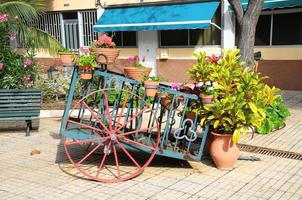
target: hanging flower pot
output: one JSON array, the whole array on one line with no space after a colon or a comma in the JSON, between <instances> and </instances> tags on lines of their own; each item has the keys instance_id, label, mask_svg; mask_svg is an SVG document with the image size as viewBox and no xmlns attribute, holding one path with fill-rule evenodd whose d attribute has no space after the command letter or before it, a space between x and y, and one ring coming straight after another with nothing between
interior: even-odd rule
<instances>
[{"instance_id":1,"label":"hanging flower pot","mask_svg":"<svg viewBox=\"0 0 302 200\"><path fill-rule=\"evenodd\" d=\"M220 134L213 132L211 132L213 140L212 141L210 147L210 154L215 164L218 169L232 169L234 166L239 156L240 151L236 144L233 142L232 138L232 134Z\"/></svg>"},{"instance_id":2,"label":"hanging flower pot","mask_svg":"<svg viewBox=\"0 0 302 200\"><path fill-rule=\"evenodd\" d=\"M65 65L71 65L75 63L74 61L74 57L78 54L77 53L68 48L64 48L62 49L61 49L58 51L60 59L64 66Z\"/></svg>"},{"instance_id":3,"label":"hanging flower pot","mask_svg":"<svg viewBox=\"0 0 302 200\"><path fill-rule=\"evenodd\" d=\"M105 34L103 34L97 40L92 43L90 50L91 52L95 52L97 56L96 59L100 64L113 64L118 56L119 56L120 50L121 49L116 49L116 44L113 42L111 37ZM106 56L102 56L102 54L104 55ZM106 59L107 57L107 61Z\"/></svg>"},{"instance_id":4,"label":"hanging flower pot","mask_svg":"<svg viewBox=\"0 0 302 200\"><path fill-rule=\"evenodd\" d=\"M81 79L88 80L92 79L93 69L91 66L87 65L83 66L79 66L79 74Z\"/></svg>"},{"instance_id":5,"label":"hanging flower pot","mask_svg":"<svg viewBox=\"0 0 302 200\"><path fill-rule=\"evenodd\" d=\"M158 81L146 80L144 83L145 91L147 96L150 97L154 97L156 95L159 84L159 82Z\"/></svg>"},{"instance_id":6,"label":"hanging flower pot","mask_svg":"<svg viewBox=\"0 0 302 200\"><path fill-rule=\"evenodd\" d=\"M124 72L125 76L129 77L139 82L143 81L144 79L144 77L149 76L150 72L151 72L152 68L148 67L124 67Z\"/></svg>"},{"instance_id":7,"label":"hanging flower pot","mask_svg":"<svg viewBox=\"0 0 302 200\"><path fill-rule=\"evenodd\" d=\"M90 48L91 53L92 52L96 52L97 54L96 61L97 59L98 63L103 64L111 64L115 63L116 59L119 55L120 51L120 49L112 48ZM108 63L106 62L106 57L107 59L108 59ZM104 56L102 55L106 55Z\"/></svg>"}]
</instances>

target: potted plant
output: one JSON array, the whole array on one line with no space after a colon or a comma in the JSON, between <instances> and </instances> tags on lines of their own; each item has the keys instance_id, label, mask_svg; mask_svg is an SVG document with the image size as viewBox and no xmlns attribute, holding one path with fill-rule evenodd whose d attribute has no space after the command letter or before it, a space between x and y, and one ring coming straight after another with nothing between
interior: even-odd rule
<instances>
[{"instance_id":1,"label":"potted plant","mask_svg":"<svg viewBox=\"0 0 302 200\"><path fill-rule=\"evenodd\" d=\"M101 64L113 64L118 56L119 56L120 51L121 50L116 48L116 44L113 42L111 37L106 34L102 34L96 41L92 42L90 49L91 52L95 52L97 57L97 61ZM103 56L99 54L103 54L106 56L108 60ZM106 62L107 60L108 62L108 63Z\"/></svg>"},{"instance_id":2,"label":"potted plant","mask_svg":"<svg viewBox=\"0 0 302 200\"><path fill-rule=\"evenodd\" d=\"M74 60L73 59L74 55L76 55L76 52L75 52L68 48L63 48L58 51L60 59L64 66L65 65L70 65L74 64Z\"/></svg>"},{"instance_id":3,"label":"potted plant","mask_svg":"<svg viewBox=\"0 0 302 200\"><path fill-rule=\"evenodd\" d=\"M144 82L145 91L147 96L150 97L154 97L156 95L158 86L159 86L161 80L162 82L163 78L158 76L152 76L150 77L145 81Z\"/></svg>"},{"instance_id":4,"label":"potted plant","mask_svg":"<svg viewBox=\"0 0 302 200\"><path fill-rule=\"evenodd\" d=\"M239 150L236 144L241 136L245 134L249 128L253 126L257 128L261 126L265 118L265 112L264 108L271 103L277 98L275 88L271 88L262 82L263 78L259 76L256 72L251 71L248 67L245 67L243 63L239 61L239 50L233 50L231 51L224 51L224 55L219 62L212 63L211 68L211 72L205 77L209 80L215 79L217 83L216 89L219 97L215 99L213 105L202 105L197 108L197 112L201 117L201 125L205 125L206 121L210 123L210 129L213 140L210 146L210 154L217 168L233 168L239 156Z\"/></svg>"},{"instance_id":5,"label":"potted plant","mask_svg":"<svg viewBox=\"0 0 302 200\"><path fill-rule=\"evenodd\" d=\"M175 95L171 94L172 93L165 92L165 94L164 92L160 98L160 102L163 107L164 108L168 110L171 109L176 109L180 104L181 99L179 98L175 99L174 98ZM172 83L171 88L171 89L175 91L179 91L181 88L180 84L176 83ZM173 103L173 99L174 99L174 103ZM172 107L172 102L173 104L173 106Z\"/></svg>"},{"instance_id":6,"label":"potted plant","mask_svg":"<svg viewBox=\"0 0 302 200\"><path fill-rule=\"evenodd\" d=\"M80 56L75 58L75 62L76 62L79 68L80 79L81 78L86 80L90 80L92 77L93 71L96 66L97 68L97 63L95 59L96 53L94 52L89 52L89 50L82 50Z\"/></svg>"},{"instance_id":7,"label":"potted plant","mask_svg":"<svg viewBox=\"0 0 302 200\"><path fill-rule=\"evenodd\" d=\"M128 58L128 66L126 67L124 67L124 74L129 77L134 79L135 80L140 82L143 81L144 77L148 77L152 69L153 68L147 67L146 67L140 63L140 60L138 55L136 55Z\"/></svg>"},{"instance_id":8,"label":"potted plant","mask_svg":"<svg viewBox=\"0 0 302 200\"><path fill-rule=\"evenodd\" d=\"M217 91L216 93L215 87L217 86L217 82L207 81L204 83L205 82L200 82L196 84L195 89L196 87L196 90L200 91L199 96L201 100L204 105L209 105L213 104L215 96L217 96Z\"/></svg>"}]
</instances>

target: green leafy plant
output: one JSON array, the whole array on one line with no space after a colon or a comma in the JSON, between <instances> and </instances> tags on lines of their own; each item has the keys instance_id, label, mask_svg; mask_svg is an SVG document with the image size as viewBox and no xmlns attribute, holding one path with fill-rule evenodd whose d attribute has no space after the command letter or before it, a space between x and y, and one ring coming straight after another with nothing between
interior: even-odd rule
<instances>
[{"instance_id":1,"label":"green leafy plant","mask_svg":"<svg viewBox=\"0 0 302 200\"><path fill-rule=\"evenodd\" d=\"M260 134L267 134L275 130L277 130L285 126L285 120L289 115L290 117L290 113L280 97L277 97L272 104L267 106L265 109L266 117L264 120L264 121L260 127L256 129L256 132Z\"/></svg>"},{"instance_id":2,"label":"green leafy plant","mask_svg":"<svg viewBox=\"0 0 302 200\"><path fill-rule=\"evenodd\" d=\"M211 64L205 64L212 69L206 76L201 79L205 80L209 80L217 82L215 88L219 97L215 99L213 105L208 105L200 106L197 110L198 114L201 115L201 124L204 125L206 121L210 121L211 128L216 132L222 134L232 134L234 143L239 141L240 137L246 133L249 127L254 127L258 128L261 127L266 116L265 109L266 106L271 104L278 96L275 94L279 91L275 87L271 88L262 81L266 77L262 77L257 73L244 66L244 63L239 61L239 50L230 50L222 52L225 53L220 60ZM203 59L202 62L210 62ZM199 57L204 58L205 54Z\"/></svg>"},{"instance_id":3,"label":"green leafy plant","mask_svg":"<svg viewBox=\"0 0 302 200\"><path fill-rule=\"evenodd\" d=\"M132 67L140 68L144 68L145 66L140 63L140 60L138 55L133 55L135 56L130 56L127 61L127 64Z\"/></svg>"},{"instance_id":4,"label":"green leafy plant","mask_svg":"<svg viewBox=\"0 0 302 200\"><path fill-rule=\"evenodd\" d=\"M96 53L92 52L86 52L88 53L84 53L79 56L74 58L74 61L78 64L80 68L84 67L85 68L93 68L97 67L97 61L95 60L96 56Z\"/></svg>"}]
</instances>

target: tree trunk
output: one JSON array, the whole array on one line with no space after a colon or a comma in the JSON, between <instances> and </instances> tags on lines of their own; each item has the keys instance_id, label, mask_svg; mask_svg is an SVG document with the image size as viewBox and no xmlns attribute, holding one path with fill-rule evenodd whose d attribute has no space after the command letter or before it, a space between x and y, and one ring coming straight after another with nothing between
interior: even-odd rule
<instances>
[{"instance_id":1,"label":"tree trunk","mask_svg":"<svg viewBox=\"0 0 302 200\"><path fill-rule=\"evenodd\" d=\"M238 26L238 47L241 51L241 56L240 60L245 62L247 66L253 67L254 65L254 44L255 40L256 24L255 22L251 22L250 20L243 20L243 24Z\"/></svg>"}]
</instances>

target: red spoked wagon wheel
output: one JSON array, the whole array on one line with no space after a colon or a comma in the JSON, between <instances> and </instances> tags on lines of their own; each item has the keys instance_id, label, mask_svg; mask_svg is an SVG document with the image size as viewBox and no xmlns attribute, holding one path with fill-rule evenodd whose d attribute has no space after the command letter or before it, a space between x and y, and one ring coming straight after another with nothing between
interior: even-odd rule
<instances>
[{"instance_id":1,"label":"red spoked wagon wheel","mask_svg":"<svg viewBox=\"0 0 302 200\"><path fill-rule=\"evenodd\" d=\"M160 139L160 133L158 121L153 110L148 107L142 98L126 90L118 90L118 98L112 98L112 94L117 94L116 89L105 89L91 93L79 101L72 110L68 118L68 123L65 130L73 133L72 137L66 137L64 141L64 146L67 157L76 169L87 178L97 181L104 182L118 182L127 180L133 178L142 173L145 168L149 165L157 151ZM81 112L76 110L82 108Z\"/></svg>"}]
</instances>

